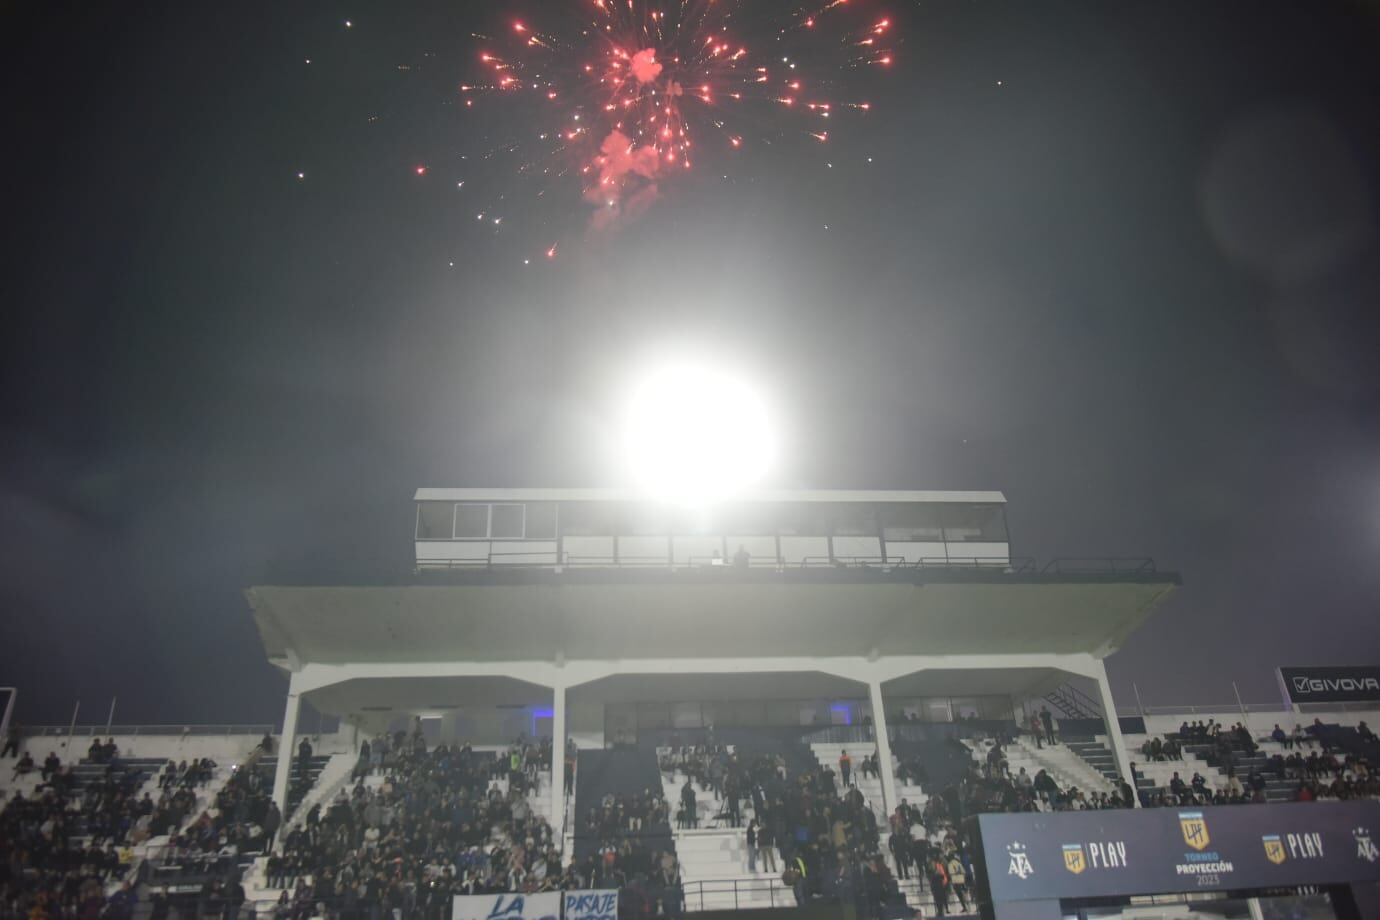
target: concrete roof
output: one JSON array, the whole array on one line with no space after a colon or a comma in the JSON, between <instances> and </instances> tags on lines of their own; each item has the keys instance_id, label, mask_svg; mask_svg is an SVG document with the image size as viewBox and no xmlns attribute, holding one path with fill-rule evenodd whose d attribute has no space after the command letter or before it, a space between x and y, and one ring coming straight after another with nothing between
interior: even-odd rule
<instances>
[{"instance_id":1,"label":"concrete roof","mask_svg":"<svg viewBox=\"0 0 1380 920\"><path fill-rule=\"evenodd\" d=\"M912 571L887 573L851 570L745 571L726 568L677 571L532 570L459 572L392 585L358 586L257 586L246 591L269 660L285 666L294 655L297 662L321 664L466 661L696 658L700 657L855 656L871 653L925 655L1110 652L1180 583L1176 574L1149 572L1132 575L1011 574L998 571Z\"/></svg>"}]
</instances>

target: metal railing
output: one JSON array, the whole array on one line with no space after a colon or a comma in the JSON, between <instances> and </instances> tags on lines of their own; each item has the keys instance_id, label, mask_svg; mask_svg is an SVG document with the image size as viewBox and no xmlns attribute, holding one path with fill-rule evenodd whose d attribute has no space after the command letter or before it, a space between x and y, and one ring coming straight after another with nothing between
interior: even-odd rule
<instances>
[{"instance_id":1,"label":"metal railing","mask_svg":"<svg viewBox=\"0 0 1380 920\"><path fill-rule=\"evenodd\" d=\"M668 555L642 556L577 555L556 552L504 553L491 551L485 557L416 559L416 571L542 568L547 569L613 568L678 570L743 569L784 572L788 570L853 568L886 571L923 570L983 570L1025 575L1064 575L1124 577L1142 577L1157 574L1154 559L1147 557L1055 558L1040 566L1034 557L955 556L951 555L911 559L884 555L829 555L807 556L797 559L752 557L746 566L734 564L732 558L694 556L677 560Z\"/></svg>"},{"instance_id":2,"label":"metal railing","mask_svg":"<svg viewBox=\"0 0 1380 920\"><path fill-rule=\"evenodd\" d=\"M1041 574L1095 574L1118 575L1144 575L1153 574L1157 571L1154 559L1147 557L1085 557L1054 558L1041 569Z\"/></svg>"},{"instance_id":3,"label":"metal railing","mask_svg":"<svg viewBox=\"0 0 1380 920\"><path fill-rule=\"evenodd\" d=\"M793 889L782 882L779 877L773 875L760 878L743 878L682 882L686 911L699 911L728 907L727 900L731 896L733 910L755 907L792 907L796 905ZM912 905L928 898L919 879L897 880L898 887ZM766 896L766 905L762 904L762 895Z\"/></svg>"},{"instance_id":4,"label":"metal railing","mask_svg":"<svg viewBox=\"0 0 1380 920\"><path fill-rule=\"evenodd\" d=\"M89 725L21 725L21 733L27 737L47 737L66 736L86 738L120 736L164 737L189 735L202 736L234 736L275 734L279 731L276 726L269 724L239 723L223 724L160 724L112 725L99 724Z\"/></svg>"}]
</instances>

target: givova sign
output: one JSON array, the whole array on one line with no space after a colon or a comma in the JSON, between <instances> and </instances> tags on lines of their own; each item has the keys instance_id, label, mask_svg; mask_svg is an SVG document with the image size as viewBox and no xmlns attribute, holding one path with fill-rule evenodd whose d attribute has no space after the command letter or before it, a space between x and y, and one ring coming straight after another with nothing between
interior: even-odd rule
<instances>
[{"instance_id":1,"label":"givova sign","mask_svg":"<svg viewBox=\"0 0 1380 920\"><path fill-rule=\"evenodd\" d=\"M534 894L511 893L467 896L454 896L452 920L559 920L561 905L561 894L557 892Z\"/></svg>"},{"instance_id":2,"label":"givova sign","mask_svg":"<svg viewBox=\"0 0 1380 920\"><path fill-rule=\"evenodd\" d=\"M1282 682L1291 702L1295 704L1380 701L1380 667L1280 667Z\"/></svg>"}]
</instances>

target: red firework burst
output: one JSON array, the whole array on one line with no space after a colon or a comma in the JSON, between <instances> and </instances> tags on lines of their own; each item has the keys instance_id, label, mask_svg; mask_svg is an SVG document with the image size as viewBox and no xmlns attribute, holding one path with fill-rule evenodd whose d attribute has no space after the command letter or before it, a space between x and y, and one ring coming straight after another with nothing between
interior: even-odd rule
<instances>
[{"instance_id":1,"label":"red firework burst","mask_svg":"<svg viewBox=\"0 0 1380 920\"><path fill-rule=\"evenodd\" d=\"M520 154L528 145L518 141L494 149L521 155L520 173L580 177L583 198L596 208L592 225L603 226L642 211L658 196L659 183L692 168L702 155L740 150L752 133L796 136L810 143L827 143L838 115L868 112L870 103L845 95L859 82L849 72L890 66L895 57L891 20L864 0L830 0L812 9L781 14L777 0L571 0L544 15L509 20L495 36L477 36L483 79L460 87L469 110L475 97L490 93L511 108L521 100L539 105L541 153ZM782 116L796 120L795 129L783 129Z\"/></svg>"}]
</instances>

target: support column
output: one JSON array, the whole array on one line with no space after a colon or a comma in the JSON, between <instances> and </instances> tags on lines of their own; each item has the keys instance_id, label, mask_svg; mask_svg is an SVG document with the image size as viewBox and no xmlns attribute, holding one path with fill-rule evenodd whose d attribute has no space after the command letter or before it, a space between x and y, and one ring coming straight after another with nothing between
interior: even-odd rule
<instances>
[{"instance_id":1,"label":"support column","mask_svg":"<svg viewBox=\"0 0 1380 920\"><path fill-rule=\"evenodd\" d=\"M283 728L279 744L273 791L273 799L280 811L285 826L288 820L287 802L289 781L291 773L291 760L295 745L295 737L300 707L300 698L298 673L294 672L290 678ZM286 836L282 834L280 839Z\"/></svg>"},{"instance_id":2,"label":"support column","mask_svg":"<svg viewBox=\"0 0 1380 920\"><path fill-rule=\"evenodd\" d=\"M1107 733L1118 772L1132 788L1133 807L1141 807L1139 791L1131 775L1130 764L1120 726L1105 667L1105 660L1099 659L1096 663L1093 676L1098 685Z\"/></svg>"},{"instance_id":3,"label":"support column","mask_svg":"<svg viewBox=\"0 0 1380 920\"><path fill-rule=\"evenodd\" d=\"M554 841L557 849L563 852L565 827L565 798L564 793L566 749L566 689L562 686L555 686L553 690L552 743L552 759L550 800L551 814L550 818Z\"/></svg>"},{"instance_id":4,"label":"support column","mask_svg":"<svg viewBox=\"0 0 1380 920\"><path fill-rule=\"evenodd\" d=\"M881 683L877 681L869 682L869 687L878 761L883 790L883 810L887 821L899 802L896 790L891 749L887 729ZM887 828L882 828L884 834Z\"/></svg>"}]
</instances>

